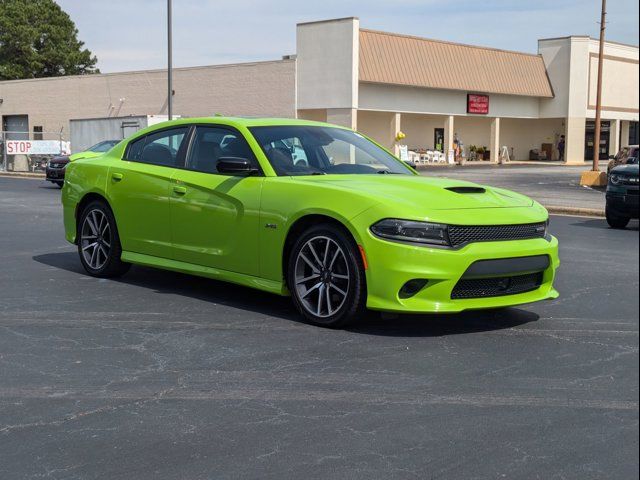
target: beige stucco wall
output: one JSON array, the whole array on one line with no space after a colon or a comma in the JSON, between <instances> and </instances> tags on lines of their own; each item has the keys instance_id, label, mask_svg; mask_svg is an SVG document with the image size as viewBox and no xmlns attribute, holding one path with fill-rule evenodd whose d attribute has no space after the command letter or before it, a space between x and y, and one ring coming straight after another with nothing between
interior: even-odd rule
<instances>
[{"instance_id":1,"label":"beige stucco wall","mask_svg":"<svg viewBox=\"0 0 640 480\"><path fill-rule=\"evenodd\" d=\"M359 87L359 108L369 110L391 111L407 113L467 115L467 92L450 90L434 89L360 82ZM535 97L529 97L510 95L489 94L489 116L496 117L526 117L537 118L539 114L539 99Z\"/></svg>"},{"instance_id":2,"label":"beige stucco wall","mask_svg":"<svg viewBox=\"0 0 640 480\"><path fill-rule=\"evenodd\" d=\"M371 138L385 147L391 150L393 149L392 129L393 125L394 115L388 112L380 112L358 111L357 119L358 121L357 130Z\"/></svg>"},{"instance_id":3,"label":"beige stucco wall","mask_svg":"<svg viewBox=\"0 0 640 480\"><path fill-rule=\"evenodd\" d=\"M607 44L605 50L605 56L603 64L602 105L603 117L627 120L638 120L639 99L639 72L638 49L630 46L614 44ZM597 54L597 43L593 40L589 43L588 70L588 96L587 117L594 117L596 104L598 59Z\"/></svg>"},{"instance_id":4,"label":"beige stucco wall","mask_svg":"<svg viewBox=\"0 0 640 480\"><path fill-rule=\"evenodd\" d=\"M35 125L42 126L45 131L59 131L61 127L68 133L70 119L147 114L166 114L166 70L147 71L0 82L0 98L4 99L0 107L0 115L28 114L31 131ZM295 59L228 65L174 69L174 114L185 116L208 116L217 113L228 115L295 117Z\"/></svg>"},{"instance_id":5,"label":"beige stucco wall","mask_svg":"<svg viewBox=\"0 0 640 480\"><path fill-rule=\"evenodd\" d=\"M358 104L358 91L357 87L359 47L359 20L355 17L297 24L296 38L297 70L297 104L300 109L349 109L356 108Z\"/></svg>"},{"instance_id":6,"label":"beige stucco wall","mask_svg":"<svg viewBox=\"0 0 640 480\"><path fill-rule=\"evenodd\" d=\"M513 148L513 156L512 160L527 160L529 157L529 150L541 148L542 143L550 143L554 145L554 150L559 140L560 136L565 133L565 121L562 119L538 119L534 120L526 119L502 119L500 129L500 147L507 146L511 155L511 148Z\"/></svg>"}]
</instances>

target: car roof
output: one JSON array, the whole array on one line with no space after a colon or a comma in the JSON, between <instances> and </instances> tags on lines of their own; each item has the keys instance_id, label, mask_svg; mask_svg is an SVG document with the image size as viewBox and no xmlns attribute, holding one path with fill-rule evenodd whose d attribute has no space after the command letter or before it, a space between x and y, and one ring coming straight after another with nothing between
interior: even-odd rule
<instances>
[{"instance_id":1,"label":"car roof","mask_svg":"<svg viewBox=\"0 0 640 480\"><path fill-rule=\"evenodd\" d=\"M215 116L206 117L184 117L174 120L157 123L137 131L137 132L125 140L127 144L144 136L163 129L174 127L188 126L196 124L220 125L233 127L237 129L266 126L311 126L330 127L344 129L348 128L337 125L333 125L328 123L300 119L269 117L270 118L258 117L242 117L220 116Z\"/></svg>"},{"instance_id":2,"label":"car roof","mask_svg":"<svg viewBox=\"0 0 640 480\"><path fill-rule=\"evenodd\" d=\"M222 116L211 116L209 117L185 117L175 120L155 124L154 127L161 125L166 126L173 124L177 125L194 124L213 124L228 125L237 127L241 126L245 127L268 126L325 126L336 127L338 126L322 122L307 120L287 118L269 117L244 117Z\"/></svg>"}]
</instances>

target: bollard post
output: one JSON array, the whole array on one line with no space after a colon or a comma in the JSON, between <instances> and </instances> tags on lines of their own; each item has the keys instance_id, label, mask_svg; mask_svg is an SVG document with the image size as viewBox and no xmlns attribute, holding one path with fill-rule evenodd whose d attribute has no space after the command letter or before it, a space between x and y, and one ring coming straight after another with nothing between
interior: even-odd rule
<instances>
[{"instance_id":1,"label":"bollard post","mask_svg":"<svg viewBox=\"0 0 640 480\"><path fill-rule=\"evenodd\" d=\"M3 129L2 134L2 161L3 159L2 167L2 171L6 172L7 170L7 156L6 137L6 133Z\"/></svg>"}]
</instances>

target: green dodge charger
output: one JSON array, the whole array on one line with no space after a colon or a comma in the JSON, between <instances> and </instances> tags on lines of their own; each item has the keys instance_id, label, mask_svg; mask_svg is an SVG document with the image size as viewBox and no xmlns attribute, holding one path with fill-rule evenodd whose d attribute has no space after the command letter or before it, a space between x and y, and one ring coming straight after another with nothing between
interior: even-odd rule
<instances>
[{"instance_id":1,"label":"green dodge charger","mask_svg":"<svg viewBox=\"0 0 640 480\"><path fill-rule=\"evenodd\" d=\"M552 283L559 263L557 239L548 233L548 213L541 205L518 193L456 180L423 177L370 139L349 129L312 121L213 117L171 121L142 130L99 157L68 164L62 197L66 238L77 245L81 264L91 276L110 277L124 274L133 263L218 279L290 297L306 321L322 326L341 327L356 319L366 308L391 312L458 312L469 309L500 308L558 297Z\"/></svg>"}]
</instances>

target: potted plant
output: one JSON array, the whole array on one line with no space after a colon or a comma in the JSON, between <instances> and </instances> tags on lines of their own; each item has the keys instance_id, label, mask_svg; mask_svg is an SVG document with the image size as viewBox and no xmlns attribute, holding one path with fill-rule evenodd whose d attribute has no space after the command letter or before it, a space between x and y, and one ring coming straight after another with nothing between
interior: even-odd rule
<instances>
[{"instance_id":1,"label":"potted plant","mask_svg":"<svg viewBox=\"0 0 640 480\"><path fill-rule=\"evenodd\" d=\"M469 148L469 152L470 152L469 156L469 160L474 161L472 160L477 160L477 147L474 145L470 145Z\"/></svg>"},{"instance_id":2,"label":"potted plant","mask_svg":"<svg viewBox=\"0 0 640 480\"><path fill-rule=\"evenodd\" d=\"M480 160L484 160L485 147L481 146L480 146L476 148L477 155L477 159Z\"/></svg>"}]
</instances>

